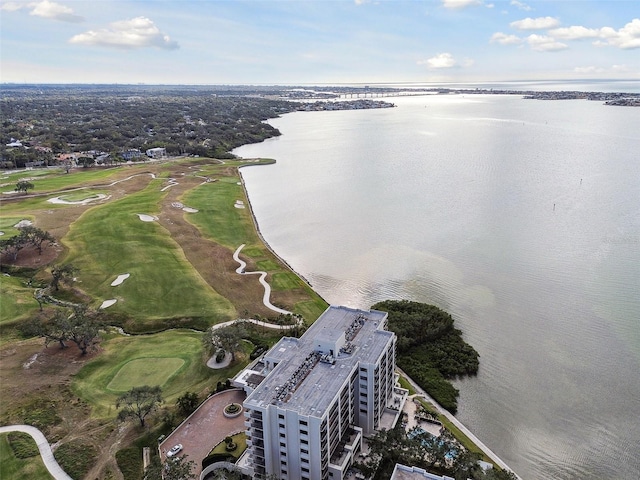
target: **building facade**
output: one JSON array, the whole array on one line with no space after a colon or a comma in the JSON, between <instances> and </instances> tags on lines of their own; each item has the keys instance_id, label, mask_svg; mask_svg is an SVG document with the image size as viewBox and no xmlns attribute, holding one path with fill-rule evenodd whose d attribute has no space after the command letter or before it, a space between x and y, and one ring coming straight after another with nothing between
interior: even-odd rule
<instances>
[{"instance_id":1,"label":"building facade","mask_svg":"<svg viewBox=\"0 0 640 480\"><path fill-rule=\"evenodd\" d=\"M248 442L248 456L243 470L254 478L305 479L342 480L361 449L363 437L383 427L385 415L397 418L401 407L395 382L396 335L386 330L387 316L385 312L330 306L300 339L284 337L257 363L237 376L233 384L243 387L248 395L244 403Z\"/></svg>"}]
</instances>

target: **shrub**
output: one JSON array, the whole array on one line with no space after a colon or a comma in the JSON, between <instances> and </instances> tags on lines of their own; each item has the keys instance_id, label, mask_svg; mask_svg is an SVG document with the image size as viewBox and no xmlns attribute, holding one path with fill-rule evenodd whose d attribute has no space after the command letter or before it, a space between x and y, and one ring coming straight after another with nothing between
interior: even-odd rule
<instances>
[{"instance_id":1,"label":"shrub","mask_svg":"<svg viewBox=\"0 0 640 480\"><path fill-rule=\"evenodd\" d=\"M8 437L9 443L16 457L22 459L33 457L39 455L39 451L33 438L26 433L20 432L9 432Z\"/></svg>"},{"instance_id":2,"label":"shrub","mask_svg":"<svg viewBox=\"0 0 640 480\"><path fill-rule=\"evenodd\" d=\"M143 473L143 463L141 450L136 447L131 447L123 449L116 452L116 459L118 467L123 475L125 480L141 480Z\"/></svg>"}]
</instances>

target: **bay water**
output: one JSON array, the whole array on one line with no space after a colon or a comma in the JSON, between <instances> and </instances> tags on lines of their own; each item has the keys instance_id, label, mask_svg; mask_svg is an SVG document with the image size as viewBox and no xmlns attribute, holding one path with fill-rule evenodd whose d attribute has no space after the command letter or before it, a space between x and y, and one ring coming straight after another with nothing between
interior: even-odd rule
<instances>
[{"instance_id":1,"label":"bay water","mask_svg":"<svg viewBox=\"0 0 640 480\"><path fill-rule=\"evenodd\" d=\"M583 100L547 101L527 100L515 95L429 95L391 98L397 108L326 112L297 112L269 121L284 135L234 150L238 156L275 158L277 164L242 169L252 207L265 240L330 303L366 309L383 299L404 299L435 304L452 314L465 339L481 353L479 375L455 382L460 391L458 418L524 479L640 479L640 109Z\"/></svg>"}]
</instances>

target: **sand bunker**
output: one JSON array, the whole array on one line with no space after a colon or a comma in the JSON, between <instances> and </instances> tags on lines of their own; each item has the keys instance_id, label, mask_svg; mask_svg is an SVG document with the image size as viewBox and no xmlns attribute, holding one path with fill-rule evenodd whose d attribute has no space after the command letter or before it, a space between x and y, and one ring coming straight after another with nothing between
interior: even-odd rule
<instances>
[{"instance_id":1,"label":"sand bunker","mask_svg":"<svg viewBox=\"0 0 640 480\"><path fill-rule=\"evenodd\" d=\"M237 208L244 209L245 207L244 202L241 200L236 200L234 207Z\"/></svg>"},{"instance_id":2,"label":"sand bunker","mask_svg":"<svg viewBox=\"0 0 640 480\"><path fill-rule=\"evenodd\" d=\"M14 228L22 228L27 226L31 226L33 224L31 220L25 219L21 220L21 221L14 225Z\"/></svg>"},{"instance_id":3,"label":"sand bunker","mask_svg":"<svg viewBox=\"0 0 640 480\"><path fill-rule=\"evenodd\" d=\"M122 274L117 277L111 284L111 286L117 286L123 283L126 279L130 277L130 274L128 273L124 274Z\"/></svg>"},{"instance_id":4,"label":"sand bunker","mask_svg":"<svg viewBox=\"0 0 640 480\"><path fill-rule=\"evenodd\" d=\"M0 236L3 236L5 233L2 231L0 231Z\"/></svg>"},{"instance_id":5,"label":"sand bunker","mask_svg":"<svg viewBox=\"0 0 640 480\"><path fill-rule=\"evenodd\" d=\"M109 299L111 300L107 300L103 301L103 302L99 308L100 309L104 309L109 307L113 305L117 302L117 299Z\"/></svg>"},{"instance_id":6,"label":"sand bunker","mask_svg":"<svg viewBox=\"0 0 640 480\"><path fill-rule=\"evenodd\" d=\"M158 217L145 214L137 214L140 220L144 222L150 222L157 221L158 219Z\"/></svg>"},{"instance_id":7,"label":"sand bunker","mask_svg":"<svg viewBox=\"0 0 640 480\"><path fill-rule=\"evenodd\" d=\"M186 212L189 213L197 213L199 210L189 207L183 205L182 203L178 202L174 202L170 205L175 208L181 209Z\"/></svg>"},{"instance_id":8,"label":"sand bunker","mask_svg":"<svg viewBox=\"0 0 640 480\"><path fill-rule=\"evenodd\" d=\"M83 205L85 205L91 202L101 200L109 197L105 194L97 194L83 200L77 201L67 201L60 197L56 197L48 199L47 202L55 204Z\"/></svg>"}]
</instances>

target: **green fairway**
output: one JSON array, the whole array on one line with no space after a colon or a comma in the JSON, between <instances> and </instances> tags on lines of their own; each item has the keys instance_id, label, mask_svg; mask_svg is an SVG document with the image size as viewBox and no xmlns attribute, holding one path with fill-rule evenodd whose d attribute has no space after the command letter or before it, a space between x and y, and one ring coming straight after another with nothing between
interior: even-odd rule
<instances>
[{"instance_id":1,"label":"green fairway","mask_svg":"<svg viewBox=\"0 0 640 480\"><path fill-rule=\"evenodd\" d=\"M34 289L25 285L25 278L0 275L0 324L27 317L38 309L38 304L33 295Z\"/></svg>"},{"instance_id":2,"label":"green fairway","mask_svg":"<svg viewBox=\"0 0 640 480\"><path fill-rule=\"evenodd\" d=\"M107 179L113 175L120 172L123 167L117 168L96 168L76 170L68 174L62 174L63 169L49 170L36 170L29 172L17 172L1 182L6 185L0 188L0 192L7 192L14 191L15 187L15 182L23 178L29 178L34 187L29 193L39 193L85 185L89 182L94 182Z\"/></svg>"},{"instance_id":3,"label":"green fairway","mask_svg":"<svg viewBox=\"0 0 640 480\"><path fill-rule=\"evenodd\" d=\"M161 328L154 320L170 318L200 318L206 325L233 318L235 311L230 302L216 293L191 266L178 246L158 223L141 221L139 214L154 216L159 212L159 203L167 193L160 192L161 180L156 179L145 189L120 200L92 208L73 223L64 241L71 253L64 263L72 263L81 270L78 276L84 290L100 301L117 297L118 301L110 310L124 313L143 322L152 320L153 328ZM128 272L131 276L122 286L112 287L111 283L116 276ZM138 326L137 331L147 330L142 324Z\"/></svg>"},{"instance_id":4,"label":"green fairway","mask_svg":"<svg viewBox=\"0 0 640 480\"><path fill-rule=\"evenodd\" d=\"M119 370L107 386L108 390L115 392L124 392L129 390L134 387L142 385L157 386L163 386L172 376L178 372L185 363L184 359L172 357L149 357L147 358L135 359L128 362Z\"/></svg>"},{"instance_id":5,"label":"green fairway","mask_svg":"<svg viewBox=\"0 0 640 480\"><path fill-rule=\"evenodd\" d=\"M105 195L109 192L103 191L98 191L90 189L83 189L70 193L68 193L58 196L58 198L64 201L71 202L77 202L92 199L99 199L101 195Z\"/></svg>"},{"instance_id":6,"label":"green fairway","mask_svg":"<svg viewBox=\"0 0 640 480\"><path fill-rule=\"evenodd\" d=\"M17 228L14 226L24 219L33 221L33 217L29 216L28 217L22 216L12 216L10 217L0 217L0 232L4 232L0 237L0 239L7 238L17 235L19 233Z\"/></svg>"},{"instance_id":7,"label":"green fairway","mask_svg":"<svg viewBox=\"0 0 640 480\"><path fill-rule=\"evenodd\" d=\"M224 381L239 371L240 365L227 369L213 370L205 366L201 341L202 333L184 330L173 330L151 335L128 336L110 335L101 343L102 353L88 362L73 379L72 386L73 392L94 407L94 415L100 417L116 417L115 402L119 392L110 390L115 378L124 369L125 375L129 369L125 367L132 359L140 361L142 365L158 365L158 359L167 360L172 371L166 378L162 386L162 393L166 403L173 403L177 397L188 391L201 392L215 386L218 381ZM139 384L133 385L133 378L128 379L132 386L141 386L149 383L150 379L139 376ZM180 367L177 362L183 362ZM135 373L129 372L135 378Z\"/></svg>"},{"instance_id":8,"label":"green fairway","mask_svg":"<svg viewBox=\"0 0 640 480\"><path fill-rule=\"evenodd\" d=\"M17 479L50 480L53 478L45 467L40 455L26 458L17 458L8 441L8 434L0 434L0 479L4 480ZM35 440L33 444L35 447Z\"/></svg>"},{"instance_id":9,"label":"green fairway","mask_svg":"<svg viewBox=\"0 0 640 480\"><path fill-rule=\"evenodd\" d=\"M233 250L243 243L254 243L258 241L250 212L248 208L238 208L234 207L236 201L240 200L246 203L245 193L242 186L237 184L240 180L239 176L222 177L219 181L204 184L194 189L184 196L184 203L190 207L198 209L198 213L192 215L188 218L205 236Z\"/></svg>"}]
</instances>

